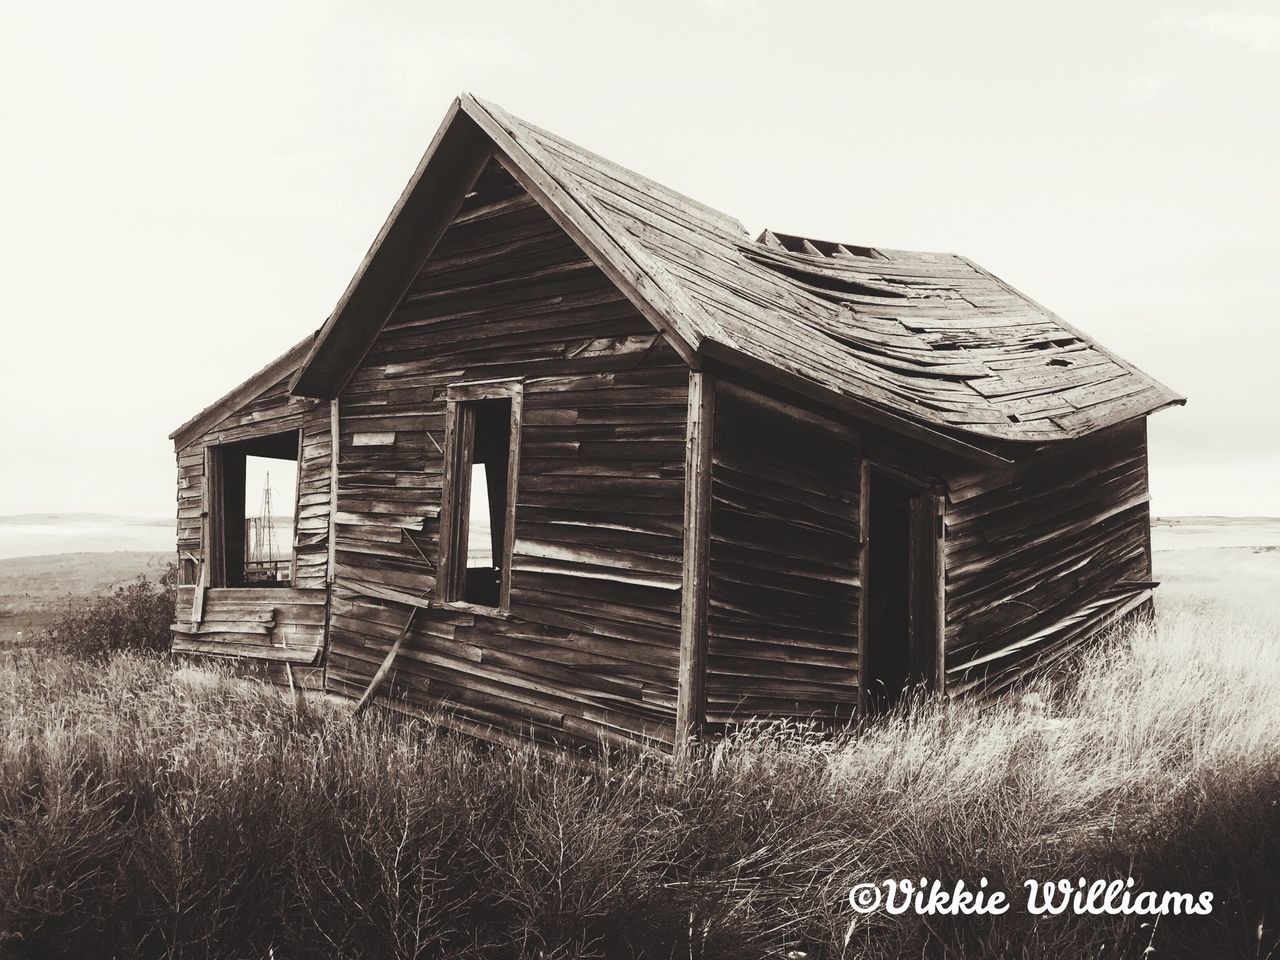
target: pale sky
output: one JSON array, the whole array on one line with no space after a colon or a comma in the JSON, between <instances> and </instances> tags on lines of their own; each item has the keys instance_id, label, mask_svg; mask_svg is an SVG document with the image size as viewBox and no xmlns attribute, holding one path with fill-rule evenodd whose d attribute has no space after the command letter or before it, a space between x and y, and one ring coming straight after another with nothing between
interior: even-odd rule
<instances>
[{"instance_id":1,"label":"pale sky","mask_svg":"<svg viewBox=\"0 0 1280 960\"><path fill-rule=\"evenodd\" d=\"M72 510L169 516L175 499L171 429L322 323L338 298L455 95L464 89L741 219L753 232L763 227L856 244L965 253L1191 399L1151 420L1153 511L1157 513L1280 514L1280 407L1272 392L1280 376L1280 4L1221 2L782 3L741 0L640 4L235 2L6 4L0 16L0 514Z\"/></svg>"}]
</instances>

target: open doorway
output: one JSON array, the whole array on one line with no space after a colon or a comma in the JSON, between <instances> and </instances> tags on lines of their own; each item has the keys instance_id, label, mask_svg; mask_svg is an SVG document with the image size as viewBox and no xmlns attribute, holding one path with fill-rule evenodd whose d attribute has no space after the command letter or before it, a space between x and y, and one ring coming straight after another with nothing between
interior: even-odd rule
<instances>
[{"instance_id":1,"label":"open doorway","mask_svg":"<svg viewBox=\"0 0 1280 960\"><path fill-rule=\"evenodd\" d=\"M865 487L866 503L865 632L861 647L864 708L875 714L897 707L906 692L916 687L935 688L937 678L938 638L938 546L935 523L935 498L932 492L872 467Z\"/></svg>"},{"instance_id":2,"label":"open doorway","mask_svg":"<svg viewBox=\"0 0 1280 960\"><path fill-rule=\"evenodd\" d=\"M293 579L294 543L298 497L299 433L291 431L213 447L211 498L211 545L215 551L211 568L212 585L231 587L277 587L290 585Z\"/></svg>"}]
</instances>

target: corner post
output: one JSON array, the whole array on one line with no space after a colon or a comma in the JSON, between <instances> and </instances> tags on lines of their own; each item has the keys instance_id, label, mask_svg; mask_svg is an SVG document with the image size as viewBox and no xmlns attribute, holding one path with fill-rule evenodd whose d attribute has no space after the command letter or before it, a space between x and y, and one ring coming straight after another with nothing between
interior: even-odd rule
<instances>
[{"instance_id":1,"label":"corner post","mask_svg":"<svg viewBox=\"0 0 1280 960\"><path fill-rule=\"evenodd\" d=\"M936 489L933 496L935 534L934 565L934 589L935 607L934 620L936 661L934 667L935 674L934 691L939 695L946 695L946 576L947 568L946 545L946 519L947 489L944 484Z\"/></svg>"},{"instance_id":2,"label":"corner post","mask_svg":"<svg viewBox=\"0 0 1280 960\"><path fill-rule=\"evenodd\" d=\"M866 693L868 678L868 660L870 619L868 598L870 546L870 463L864 453L856 465L859 473L858 524L859 539L858 552L858 574L859 592L856 631L857 664L856 679L856 707L858 715L864 715L868 708Z\"/></svg>"},{"instance_id":3,"label":"corner post","mask_svg":"<svg viewBox=\"0 0 1280 960\"><path fill-rule=\"evenodd\" d=\"M689 374L688 411L686 427L680 649L675 737L676 753L680 753L691 739L702 734L706 715L706 675L711 486L713 435L716 383L714 374L692 369Z\"/></svg>"},{"instance_id":4,"label":"corner post","mask_svg":"<svg viewBox=\"0 0 1280 960\"><path fill-rule=\"evenodd\" d=\"M330 402L330 441L331 445L330 462L329 511L326 583L331 584L335 581L336 567L336 517L338 510L339 493L340 423L339 398L335 397Z\"/></svg>"}]
</instances>

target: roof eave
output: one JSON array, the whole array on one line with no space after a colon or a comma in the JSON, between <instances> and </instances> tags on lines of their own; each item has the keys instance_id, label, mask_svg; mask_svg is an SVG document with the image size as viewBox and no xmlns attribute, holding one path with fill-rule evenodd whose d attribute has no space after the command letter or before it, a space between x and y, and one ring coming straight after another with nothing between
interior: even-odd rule
<instances>
[{"instance_id":1,"label":"roof eave","mask_svg":"<svg viewBox=\"0 0 1280 960\"><path fill-rule=\"evenodd\" d=\"M1012 295L1018 297L1043 311L1066 330L1081 340L1090 343L1094 348L1134 375L1162 392L1165 396L1157 405L1149 408L1145 416L1172 405L1184 405L1186 401L1185 397L1154 378L1132 363L1105 347L1101 343L1066 321L1062 317L1022 291L969 258L962 255L956 254L959 259L966 263L973 269L985 275L1008 291Z\"/></svg>"},{"instance_id":2,"label":"roof eave","mask_svg":"<svg viewBox=\"0 0 1280 960\"><path fill-rule=\"evenodd\" d=\"M219 422L236 409L278 380L299 364L314 342L317 334L313 333L291 347L264 367L210 404L173 431L168 437L175 442L175 448L181 448Z\"/></svg>"},{"instance_id":3,"label":"roof eave","mask_svg":"<svg viewBox=\"0 0 1280 960\"><path fill-rule=\"evenodd\" d=\"M754 357L738 349L710 339L704 339L698 352L705 357L777 385L798 395L807 397L832 408L961 458L990 466L1010 464L1014 461L986 448L970 443L909 418L843 393Z\"/></svg>"}]
</instances>

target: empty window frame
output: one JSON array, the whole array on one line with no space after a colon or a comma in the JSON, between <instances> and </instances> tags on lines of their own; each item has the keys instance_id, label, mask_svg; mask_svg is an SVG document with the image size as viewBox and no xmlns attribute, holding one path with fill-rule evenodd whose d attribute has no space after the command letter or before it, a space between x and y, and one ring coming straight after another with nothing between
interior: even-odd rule
<instances>
[{"instance_id":1,"label":"empty window frame","mask_svg":"<svg viewBox=\"0 0 1280 960\"><path fill-rule=\"evenodd\" d=\"M217 587L278 587L291 585L295 572L295 532L297 519L300 448L300 432L289 431L208 448L209 504L210 585Z\"/></svg>"},{"instance_id":2,"label":"empty window frame","mask_svg":"<svg viewBox=\"0 0 1280 960\"><path fill-rule=\"evenodd\" d=\"M503 611L509 610L523 386L515 380L480 383L451 385L447 399L445 461L437 587L441 600Z\"/></svg>"}]
</instances>

